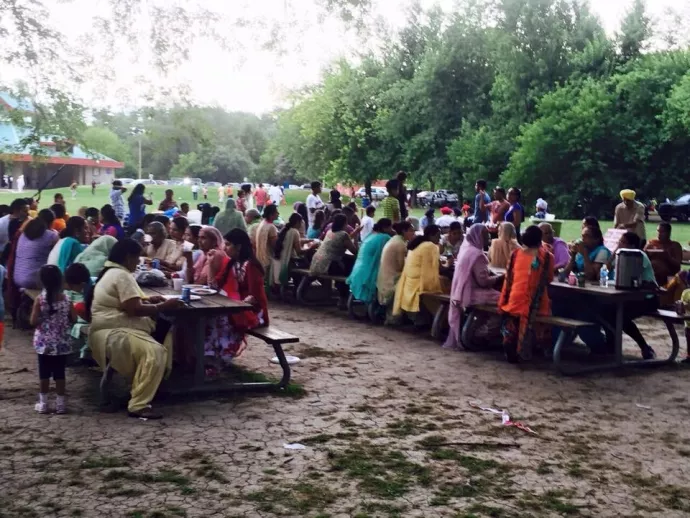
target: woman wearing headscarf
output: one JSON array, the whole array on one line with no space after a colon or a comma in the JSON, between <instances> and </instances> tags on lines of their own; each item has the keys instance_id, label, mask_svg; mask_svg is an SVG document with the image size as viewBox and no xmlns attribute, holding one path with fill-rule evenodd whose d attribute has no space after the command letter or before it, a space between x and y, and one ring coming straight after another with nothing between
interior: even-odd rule
<instances>
[{"instance_id":1,"label":"woman wearing headscarf","mask_svg":"<svg viewBox=\"0 0 690 518\"><path fill-rule=\"evenodd\" d=\"M496 276L489 269L489 262L483 251L489 240L488 229L483 225L473 225L468 230L455 263L455 269L450 296L451 301L448 314L449 332L448 337L444 345L445 348L456 349L461 345L460 339L463 314L466 309L474 305L485 304L496 304L501 293L497 289L502 280L502 276ZM487 321L483 323L486 327L486 338L493 334Z\"/></svg>"},{"instance_id":2,"label":"woman wearing headscarf","mask_svg":"<svg viewBox=\"0 0 690 518\"><path fill-rule=\"evenodd\" d=\"M222 250L224 245L223 237L216 228L206 225L200 229L198 242L201 253L195 262L191 260L192 252L185 252L185 256L187 260L187 269L185 277L188 283L201 284L206 285L210 282L209 272L210 264L209 251L214 250Z\"/></svg>"},{"instance_id":3,"label":"woman wearing headscarf","mask_svg":"<svg viewBox=\"0 0 690 518\"><path fill-rule=\"evenodd\" d=\"M73 216L67 223L65 229L61 232L59 241L55 244L48 257L48 264L57 265L63 274L68 267L74 262L76 258L83 250L83 244L86 240L87 232L86 220L78 216Z\"/></svg>"},{"instance_id":4,"label":"woman wearing headscarf","mask_svg":"<svg viewBox=\"0 0 690 518\"><path fill-rule=\"evenodd\" d=\"M97 277L102 270L106 261L107 261L111 251L118 240L111 236L101 236L94 241L82 252L75 258L74 262L84 264L89 271L91 277Z\"/></svg>"},{"instance_id":5,"label":"woman wearing headscarf","mask_svg":"<svg viewBox=\"0 0 690 518\"><path fill-rule=\"evenodd\" d=\"M292 261L301 255L301 238L299 228L303 228L303 223L302 218L299 213L295 212L290 217L288 221L279 232L273 253L270 284L275 285L287 284Z\"/></svg>"},{"instance_id":6,"label":"woman wearing headscarf","mask_svg":"<svg viewBox=\"0 0 690 518\"><path fill-rule=\"evenodd\" d=\"M520 247L517 241L516 231L513 223L503 222L499 225L498 232L498 238L491 241L489 252L489 263L493 266L499 268L507 268L508 263L513 252Z\"/></svg>"},{"instance_id":7,"label":"woman wearing headscarf","mask_svg":"<svg viewBox=\"0 0 690 518\"><path fill-rule=\"evenodd\" d=\"M246 231L246 226L243 214L240 211L236 210L236 201L232 198L228 198L226 202L225 210L218 213L215 217L213 225L219 231L221 235L225 235L231 230L235 228L239 228Z\"/></svg>"},{"instance_id":8,"label":"woman wearing headscarf","mask_svg":"<svg viewBox=\"0 0 690 518\"><path fill-rule=\"evenodd\" d=\"M524 248L518 249L512 254L508 267L506 278L499 302L499 309L504 315L502 332L504 352L509 362L513 363L521 359L530 360L533 346L547 347L551 345L550 326L535 322L536 316L547 316L551 314L551 304L547 289L554 276L553 257L542 245L542 231L533 225L527 228L523 236Z\"/></svg>"},{"instance_id":9,"label":"woman wearing headscarf","mask_svg":"<svg viewBox=\"0 0 690 518\"><path fill-rule=\"evenodd\" d=\"M378 275L383 250L385 246L391 238L390 234L392 223L390 219L382 218L374 225L372 232L363 243L360 248L352 271L346 281L354 298L367 304L373 300L376 294L376 282Z\"/></svg>"}]
</instances>

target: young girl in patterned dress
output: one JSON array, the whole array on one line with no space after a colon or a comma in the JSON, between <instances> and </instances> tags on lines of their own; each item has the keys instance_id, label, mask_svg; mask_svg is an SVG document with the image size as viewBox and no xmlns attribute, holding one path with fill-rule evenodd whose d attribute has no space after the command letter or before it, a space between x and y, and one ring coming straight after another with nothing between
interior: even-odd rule
<instances>
[{"instance_id":1,"label":"young girl in patterned dress","mask_svg":"<svg viewBox=\"0 0 690 518\"><path fill-rule=\"evenodd\" d=\"M44 265L39 272L40 281L44 289L34 302L30 320L31 325L35 327L33 344L38 357L38 364L40 384L39 400L35 407L38 413L45 414L49 412L48 399L48 394L51 376L55 382L57 396L55 410L58 414L66 413L65 396L65 371L67 355L71 353L70 338L70 327L78 320L72 305L63 293L63 277L59 268L54 265Z\"/></svg>"}]
</instances>

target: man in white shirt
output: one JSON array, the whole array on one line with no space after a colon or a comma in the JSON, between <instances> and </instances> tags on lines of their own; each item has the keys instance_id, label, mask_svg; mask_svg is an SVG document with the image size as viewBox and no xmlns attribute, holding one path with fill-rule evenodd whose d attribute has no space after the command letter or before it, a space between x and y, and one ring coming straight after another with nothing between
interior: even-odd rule
<instances>
[{"instance_id":1,"label":"man in white shirt","mask_svg":"<svg viewBox=\"0 0 690 518\"><path fill-rule=\"evenodd\" d=\"M321 182L315 181L311 183L312 194L308 195L306 202L309 220L309 226L311 226L314 217L314 213L318 210L322 210L324 206L322 201L319 196L321 192Z\"/></svg>"},{"instance_id":2,"label":"man in white shirt","mask_svg":"<svg viewBox=\"0 0 690 518\"><path fill-rule=\"evenodd\" d=\"M457 221L453 215L453 210L449 207L443 207L440 209L442 216L438 218L434 223L441 228L446 228L450 227L451 223Z\"/></svg>"},{"instance_id":3,"label":"man in white shirt","mask_svg":"<svg viewBox=\"0 0 690 518\"><path fill-rule=\"evenodd\" d=\"M366 215L362 218L361 223L361 229L360 233L361 241L363 242L369 234L373 231L373 227L375 223L374 217L376 208L370 204L366 209Z\"/></svg>"},{"instance_id":4,"label":"man in white shirt","mask_svg":"<svg viewBox=\"0 0 690 518\"><path fill-rule=\"evenodd\" d=\"M269 189L268 194L273 204L279 207L281 203L283 197L283 193L276 181Z\"/></svg>"},{"instance_id":5,"label":"man in white shirt","mask_svg":"<svg viewBox=\"0 0 690 518\"><path fill-rule=\"evenodd\" d=\"M199 186L197 183L193 183L191 187L191 191L193 195L193 200L197 200L198 198Z\"/></svg>"}]
</instances>

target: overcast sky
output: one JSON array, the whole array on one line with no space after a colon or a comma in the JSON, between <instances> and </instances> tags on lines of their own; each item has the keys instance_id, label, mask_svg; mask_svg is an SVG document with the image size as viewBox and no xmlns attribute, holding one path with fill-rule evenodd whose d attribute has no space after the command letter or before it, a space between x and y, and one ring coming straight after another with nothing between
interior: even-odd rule
<instances>
[{"instance_id":1,"label":"overcast sky","mask_svg":"<svg viewBox=\"0 0 690 518\"><path fill-rule=\"evenodd\" d=\"M225 35L229 38L232 50L224 51L212 40L199 42L193 46L189 61L166 78L157 75L146 63L145 54L120 52L110 61L101 65L113 69L116 78L106 97L84 99L90 104L107 103L119 108L141 103L139 84L145 79L148 83L168 85L186 84L189 88L189 97L198 103L219 105L227 109L262 113L282 104L290 90L318 81L322 68L341 56L346 56L357 45L362 45L353 34L347 33L340 22L332 19L323 21L313 0L197 0L199 4L235 20L240 16L255 23L245 29L228 28ZM93 17L103 12L105 0L56 0L51 12L51 21L71 38L75 38L86 28L92 26ZM599 15L607 31L614 33L632 0L593 0L591 9ZM407 0L373 0L375 14L382 17L394 28L404 25ZM260 49L255 41L266 38L271 27L282 29L285 52ZM648 0L648 10L653 15L661 15L666 7L672 7L681 10L690 0ZM425 7L439 2L444 8L451 8L452 0L431 1L421 0ZM142 18L142 27L147 22Z\"/></svg>"}]
</instances>

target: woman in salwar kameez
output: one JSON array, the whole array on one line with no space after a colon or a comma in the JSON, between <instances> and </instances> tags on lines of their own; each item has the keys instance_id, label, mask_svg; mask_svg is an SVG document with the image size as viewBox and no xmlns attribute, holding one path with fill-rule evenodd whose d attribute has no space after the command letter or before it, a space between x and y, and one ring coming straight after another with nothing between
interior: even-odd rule
<instances>
[{"instance_id":1,"label":"woman in salwar kameez","mask_svg":"<svg viewBox=\"0 0 690 518\"><path fill-rule=\"evenodd\" d=\"M378 275L383 250L388 241L392 238L390 237L392 223L390 219L386 218L381 218L373 227L372 233L366 238L360 248L352 271L346 281L354 298L367 304L373 300L376 295L376 282Z\"/></svg>"},{"instance_id":2,"label":"woman in salwar kameez","mask_svg":"<svg viewBox=\"0 0 690 518\"><path fill-rule=\"evenodd\" d=\"M109 366L132 382L131 395L128 405L129 417L155 419L162 417L151 409L150 404L166 371L170 371L172 360L170 349L172 340L167 331L170 325L157 326L156 318L160 312L180 307L184 304L178 299L166 300L162 297L145 297L132 274L138 265L141 246L133 240L125 239L115 244L93 289L87 296L87 317L90 321L89 345L94 359L103 370Z\"/></svg>"},{"instance_id":3,"label":"woman in salwar kameez","mask_svg":"<svg viewBox=\"0 0 690 518\"><path fill-rule=\"evenodd\" d=\"M547 289L554 277L553 256L542 247L542 233L538 226L529 226L523 235L523 248L513 252L507 271L506 279L499 302L499 309L504 315L502 331L504 351L509 362L514 363L521 359L528 360L532 357L533 347L547 348L551 346L551 331L550 326L535 321L537 316L547 316L551 314L551 304Z\"/></svg>"},{"instance_id":4,"label":"woman in salwar kameez","mask_svg":"<svg viewBox=\"0 0 690 518\"><path fill-rule=\"evenodd\" d=\"M440 253L438 244L440 240L440 228L435 225L430 225L425 228L423 236L418 236L408 244L408 253L403 271L397 283L392 312L393 316L402 315L403 311L418 318L422 304L421 297L422 293L440 293L444 292L439 270L440 266ZM433 315L436 309L430 305L425 305L426 310Z\"/></svg>"},{"instance_id":5,"label":"woman in salwar kameez","mask_svg":"<svg viewBox=\"0 0 690 518\"><path fill-rule=\"evenodd\" d=\"M450 297L451 301L448 314L449 332L447 339L442 347L450 349L458 349L461 344L461 329L464 311L473 305L486 304L496 304L501 293L496 289L500 284L502 276L493 275L489 269L489 262L483 251L489 239L488 229L483 225L472 225L469 230L461 246L456 260ZM498 325L492 327L490 318L479 323L483 332L482 339L491 340L494 335L499 336Z\"/></svg>"},{"instance_id":6,"label":"woman in salwar kameez","mask_svg":"<svg viewBox=\"0 0 690 518\"><path fill-rule=\"evenodd\" d=\"M253 309L230 315L216 326L212 340L207 345L206 354L222 360L225 363L229 363L246 349L245 332L251 328L268 325L269 321L266 295L264 287L263 268L256 258L248 234L240 229L233 229L224 237L225 247L224 251L212 251L212 264L210 272L214 280L213 285L218 288L220 294L234 300L247 302L253 304Z\"/></svg>"}]
</instances>

